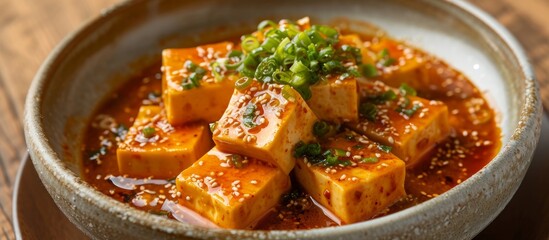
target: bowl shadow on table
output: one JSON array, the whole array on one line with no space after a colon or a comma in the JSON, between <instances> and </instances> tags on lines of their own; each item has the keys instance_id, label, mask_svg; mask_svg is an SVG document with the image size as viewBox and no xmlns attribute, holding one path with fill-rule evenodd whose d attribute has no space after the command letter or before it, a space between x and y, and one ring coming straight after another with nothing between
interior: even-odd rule
<instances>
[{"instance_id":1,"label":"bowl shadow on table","mask_svg":"<svg viewBox=\"0 0 549 240\"><path fill-rule=\"evenodd\" d=\"M546 114L543 118L541 137L529 170L515 195L507 206L502 212L487 228L477 235L474 239L547 239L549 234L549 203L549 188L543 185L549 181L549 161L545 161L549 155L549 148L543 148L549 141L549 118ZM18 186L15 187L16 200L14 205L16 214L14 220L18 237L25 239L89 239L77 228L72 224L56 206L52 199L42 184L31 162L29 158L23 163Z\"/></svg>"},{"instance_id":2,"label":"bowl shadow on table","mask_svg":"<svg viewBox=\"0 0 549 240\"><path fill-rule=\"evenodd\" d=\"M510 202L497 218L484 230L475 237L475 239L549 239L549 187L546 186L549 181L549 155L549 116L545 112L542 122L542 128L539 142L534 154L533 160L525 176L521 185Z\"/></svg>"}]
</instances>

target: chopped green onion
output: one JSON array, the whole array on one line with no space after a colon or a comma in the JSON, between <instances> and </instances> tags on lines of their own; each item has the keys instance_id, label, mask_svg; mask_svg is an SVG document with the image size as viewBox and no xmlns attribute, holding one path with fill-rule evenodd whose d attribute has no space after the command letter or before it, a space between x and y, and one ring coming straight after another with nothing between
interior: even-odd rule
<instances>
[{"instance_id":1,"label":"chopped green onion","mask_svg":"<svg viewBox=\"0 0 549 240\"><path fill-rule=\"evenodd\" d=\"M378 71L376 67L374 65L370 64L361 64L359 68L362 75L368 78L373 78L378 76Z\"/></svg>"},{"instance_id":2,"label":"chopped green onion","mask_svg":"<svg viewBox=\"0 0 549 240\"><path fill-rule=\"evenodd\" d=\"M327 37L327 39L326 40L332 44L334 44L338 42L339 34L337 30L333 28L327 26L319 25L315 25L311 27L312 29L321 33Z\"/></svg>"},{"instance_id":3,"label":"chopped green onion","mask_svg":"<svg viewBox=\"0 0 549 240\"><path fill-rule=\"evenodd\" d=\"M347 166L351 166L352 164L353 163L349 160L345 160L347 161L340 161L339 165L341 165L345 167Z\"/></svg>"},{"instance_id":4,"label":"chopped green onion","mask_svg":"<svg viewBox=\"0 0 549 240\"><path fill-rule=\"evenodd\" d=\"M413 116L417 111L417 110L421 109L421 105L417 104L414 104L411 109L406 109L401 107L397 108L397 112L399 112L409 117Z\"/></svg>"},{"instance_id":5,"label":"chopped green onion","mask_svg":"<svg viewBox=\"0 0 549 240\"><path fill-rule=\"evenodd\" d=\"M375 121L377 114L378 111L377 106L369 102L364 103L360 104L359 108L359 112L361 116L366 118L367 120L371 121Z\"/></svg>"},{"instance_id":6,"label":"chopped green onion","mask_svg":"<svg viewBox=\"0 0 549 240\"><path fill-rule=\"evenodd\" d=\"M215 129L217 125L217 122L211 122L213 123L209 123L209 127L211 132L213 132Z\"/></svg>"},{"instance_id":7,"label":"chopped green onion","mask_svg":"<svg viewBox=\"0 0 549 240\"><path fill-rule=\"evenodd\" d=\"M151 126L148 126L144 128L143 127L142 132L144 137L147 138L151 138L155 136L156 132L155 128Z\"/></svg>"},{"instance_id":8,"label":"chopped green onion","mask_svg":"<svg viewBox=\"0 0 549 240\"><path fill-rule=\"evenodd\" d=\"M273 53L277 48L281 42L281 41L275 38L273 38L269 37L271 38L266 38L262 44L261 43L261 48L270 53Z\"/></svg>"},{"instance_id":9,"label":"chopped green onion","mask_svg":"<svg viewBox=\"0 0 549 240\"><path fill-rule=\"evenodd\" d=\"M238 57L238 58L242 57L243 54L242 51L236 50L231 50L227 55L228 58L233 58Z\"/></svg>"},{"instance_id":10,"label":"chopped green onion","mask_svg":"<svg viewBox=\"0 0 549 240\"><path fill-rule=\"evenodd\" d=\"M295 37L293 41L294 41L294 43L298 44L298 43L304 47L306 47L310 44L312 43L312 42L308 35L304 32L299 32Z\"/></svg>"},{"instance_id":11,"label":"chopped green onion","mask_svg":"<svg viewBox=\"0 0 549 240\"><path fill-rule=\"evenodd\" d=\"M393 65L396 61L396 59L392 58L388 58L383 61L383 66L387 67Z\"/></svg>"},{"instance_id":12,"label":"chopped green onion","mask_svg":"<svg viewBox=\"0 0 549 240\"><path fill-rule=\"evenodd\" d=\"M338 164L339 163L339 159L338 156L332 155L333 154L329 154L325 156L326 158L324 162L325 162L324 165L329 166L334 166Z\"/></svg>"},{"instance_id":13,"label":"chopped green onion","mask_svg":"<svg viewBox=\"0 0 549 240\"><path fill-rule=\"evenodd\" d=\"M334 152L336 156L341 157L346 157L347 151L346 151L342 149L334 149Z\"/></svg>"},{"instance_id":14,"label":"chopped green onion","mask_svg":"<svg viewBox=\"0 0 549 240\"><path fill-rule=\"evenodd\" d=\"M386 153L388 153L393 149L391 148L393 147L389 146L378 144L378 149Z\"/></svg>"},{"instance_id":15,"label":"chopped green onion","mask_svg":"<svg viewBox=\"0 0 549 240\"><path fill-rule=\"evenodd\" d=\"M303 85L305 86L295 88L296 91L301 95L303 99L307 101L308 100L312 97L312 93L308 85Z\"/></svg>"},{"instance_id":16,"label":"chopped green onion","mask_svg":"<svg viewBox=\"0 0 549 240\"><path fill-rule=\"evenodd\" d=\"M231 161L234 167L238 169L242 168L243 166L242 157L240 155L234 154L232 155L231 156Z\"/></svg>"},{"instance_id":17,"label":"chopped green onion","mask_svg":"<svg viewBox=\"0 0 549 240\"><path fill-rule=\"evenodd\" d=\"M390 57L389 50L386 48L379 53L379 57L381 61L380 62L383 66L387 67L393 64L393 63L397 61L395 59Z\"/></svg>"},{"instance_id":18,"label":"chopped green onion","mask_svg":"<svg viewBox=\"0 0 549 240\"><path fill-rule=\"evenodd\" d=\"M247 55L243 60L243 66L251 68L256 68L259 63L255 57L251 55Z\"/></svg>"},{"instance_id":19,"label":"chopped green onion","mask_svg":"<svg viewBox=\"0 0 549 240\"><path fill-rule=\"evenodd\" d=\"M312 43L313 43L316 45L325 45L326 43L326 42L323 37L322 37L318 31L311 30L307 30L306 32L308 35L308 36Z\"/></svg>"},{"instance_id":20,"label":"chopped green onion","mask_svg":"<svg viewBox=\"0 0 549 240\"><path fill-rule=\"evenodd\" d=\"M248 37L244 37L244 38L241 42L241 46L244 51L249 52L260 46L259 40L255 37L251 36L246 36Z\"/></svg>"},{"instance_id":21,"label":"chopped green onion","mask_svg":"<svg viewBox=\"0 0 549 240\"><path fill-rule=\"evenodd\" d=\"M246 107L246 108L243 115L243 122L244 126L248 128L252 128L256 126L254 119L256 115L256 108L255 104L251 103L249 103Z\"/></svg>"},{"instance_id":22,"label":"chopped green onion","mask_svg":"<svg viewBox=\"0 0 549 240\"><path fill-rule=\"evenodd\" d=\"M297 89L298 88L305 87L309 88L306 85L308 81L308 77L310 76L308 72L300 72L293 75L291 80L290 83L291 86Z\"/></svg>"},{"instance_id":23,"label":"chopped green onion","mask_svg":"<svg viewBox=\"0 0 549 240\"><path fill-rule=\"evenodd\" d=\"M344 68L343 64L339 61L335 60L331 60L325 63L324 63L323 67L323 71L326 73L332 73L334 72L343 70Z\"/></svg>"},{"instance_id":24,"label":"chopped green onion","mask_svg":"<svg viewBox=\"0 0 549 240\"><path fill-rule=\"evenodd\" d=\"M195 85L191 82L184 82L181 84L183 89L186 90L192 89L194 86Z\"/></svg>"},{"instance_id":25,"label":"chopped green onion","mask_svg":"<svg viewBox=\"0 0 549 240\"><path fill-rule=\"evenodd\" d=\"M389 52L388 48L384 48L379 54L379 58L383 59L389 57L390 55L389 56Z\"/></svg>"},{"instance_id":26,"label":"chopped green onion","mask_svg":"<svg viewBox=\"0 0 549 240\"><path fill-rule=\"evenodd\" d=\"M235 88L238 90L242 90L247 88L253 82L252 78L247 77L243 77L235 81Z\"/></svg>"},{"instance_id":27,"label":"chopped green onion","mask_svg":"<svg viewBox=\"0 0 549 240\"><path fill-rule=\"evenodd\" d=\"M356 149L361 149L365 148L365 146L360 144L356 144L358 145L355 145L351 148Z\"/></svg>"},{"instance_id":28,"label":"chopped green onion","mask_svg":"<svg viewBox=\"0 0 549 240\"><path fill-rule=\"evenodd\" d=\"M193 71L195 71L195 69L199 66L197 65L190 60L186 60L184 64L184 67L189 71L195 72Z\"/></svg>"},{"instance_id":29,"label":"chopped green onion","mask_svg":"<svg viewBox=\"0 0 549 240\"><path fill-rule=\"evenodd\" d=\"M378 100L383 101L391 101L396 99L397 97L396 93L392 90L388 90L385 92L380 96L379 96Z\"/></svg>"},{"instance_id":30,"label":"chopped green onion","mask_svg":"<svg viewBox=\"0 0 549 240\"><path fill-rule=\"evenodd\" d=\"M274 57L270 57L263 59L259 64L255 73L255 77L258 81L263 82L271 82L273 75L274 72L279 69L279 65L278 63Z\"/></svg>"},{"instance_id":31,"label":"chopped green onion","mask_svg":"<svg viewBox=\"0 0 549 240\"><path fill-rule=\"evenodd\" d=\"M285 58L286 54L285 55L285 50L287 46L291 42L289 38L284 38L280 43L276 49L274 57L281 61Z\"/></svg>"},{"instance_id":32,"label":"chopped green onion","mask_svg":"<svg viewBox=\"0 0 549 240\"><path fill-rule=\"evenodd\" d=\"M377 157L365 157L361 159L361 162L366 163L377 163L379 161Z\"/></svg>"},{"instance_id":33,"label":"chopped green onion","mask_svg":"<svg viewBox=\"0 0 549 240\"><path fill-rule=\"evenodd\" d=\"M400 91L402 95L407 96L416 96L417 94L416 90L407 84L406 83L402 83L399 88Z\"/></svg>"},{"instance_id":34,"label":"chopped green onion","mask_svg":"<svg viewBox=\"0 0 549 240\"><path fill-rule=\"evenodd\" d=\"M282 89L281 93L283 97L287 100L291 102L293 102L295 101L295 97L292 90L291 86L287 85L285 85Z\"/></svg>"},{"instance_id":35,"label":"chopped green onion","mask_svg":"<svg viewBox=\"0 0 549 240\"><path fill-rule=\"evenodd\" d=\"M219 63L220 62L213 62L211 65L212 73L214 76L216 84L217 83L221 82L223 80L222 69Z\"/></svg>"},{"instance_id":36,"label":"chopped green onion","mask_svg":"<svg viewBox=\"0 0 549 240\"><path fill-rule=\"evenodd\" d=\"M309 157L316 156L321 154L321 148L320 144L316 143L304 144L306 143L300 142L295 146L294 151L294 157L302 157L306 156Z\"/></svg>"},{"instance_id":37,"label":"chopped green onion","mask_svg":"<svg viewBox=\"0 0 549 240\"><path fill-rule=\"evenodd\" d=\"M327 122L323 121L317 121L313 126L313 134L318 137L322 137L326 135L330 130L330 126Z\"/></svg>"},{"instance_id":38,"label":"chopped green onion","mask_svg":"<svg viewBox=\"0 0 549 240\"><path fill-rule=\"evenodd\" d=\"M291 75L288 73L280 70L276 70L273 74L272 77L274 81L278 83L289 84L291 79Z\"/></svg>"},{"instance_id":39,"label":"chopped green onion","mask_svg":"<svg viewBox=\"0 0 549 240\"><path fill-rule=\"evenodd\" d=\"M294 73L299 73L304 71L308 71L309 69L300 61L294 61L294 64L290 67L290 71Z\"/></svg>"},{"instance_id":40,"label":"chopped green onion","mask_svg":"<svg viewBox=\"0 0 549 240\"><path fill-rule=\"evenodd\" d=\"M322 62L326 62L334 58L335 52L335 51L330 44L329 46L326 47L321 49L319 52L319 61Z\"/></svg>"},{"instance_id":41,"label":"chopped green onion","mask_svg":"<svg viewBox=\"0 0 549 240\"><path fill-rule=\"evenodd\" d=\"M259 23L257 28L258 30L262 30L267 27L276 28L277 26L278 25L274 22L270 20L264 20Z\"/></svg>"}]
</instances>

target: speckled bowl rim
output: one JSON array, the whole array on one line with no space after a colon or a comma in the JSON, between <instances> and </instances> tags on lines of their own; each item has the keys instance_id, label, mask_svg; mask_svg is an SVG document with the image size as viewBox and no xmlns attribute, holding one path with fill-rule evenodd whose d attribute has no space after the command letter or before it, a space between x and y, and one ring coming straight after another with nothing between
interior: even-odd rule
<instances>
[{"instance_id":1,"label":"speckled bowl rim","mask_svg":"<svg viewBox=\"0 0 549 240\"><path fill-rule=\"evenodd\" d=\"M49 144L43 128L40 112L41 98L52 74L66 54L67 49L70 49L95 26L102 23L111 16L123 11L140 2L127 0L117 4L103 11L100 15L84 24L80 29L67 36L52 52L38 71L33 81L27 96L24 117L25 132L27 144L31 142L35 147L34 151L42 157L46 168L61 182L80 196L94 202L101 208L118 216L126 216L129 221L149 227L154 230L182 236L200 236L211 237L228 235L242 237L264 236L269 238L306 237L320 236L325 237L334 237L378 227L398 222L402 219L413 219L413 215L419 214L434 207L443 205L448 199L459 195L459 192L469 188L485 174L500 164L504 164L504 159L512 159L512 150L520 147L520 143L535 134L541 114L538 87L534 76L534 72L523 49L514 37L505 28L489 15L466 1L453 0L445 2L477 19L484 24L496 34L511 52L519 64L524 78L526 99L521 107L519 122L508 143L504 145L495 158L486 166L467 180L438 197L418 205L393 214L363 222L342 226L308 230L274 231L211 229L178 222L149 214L123 204L95 190L88 184L65 167L63 163Z\"/></svg>"}]
</instances>

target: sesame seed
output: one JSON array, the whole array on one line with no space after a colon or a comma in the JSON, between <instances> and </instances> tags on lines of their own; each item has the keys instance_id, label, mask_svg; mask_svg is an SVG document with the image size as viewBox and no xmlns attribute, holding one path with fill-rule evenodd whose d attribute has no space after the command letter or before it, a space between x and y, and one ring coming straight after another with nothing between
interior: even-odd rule
<instances>
[{"instance_id":1,"label":"sesame seed","mask_svg":"<svg viewBox=\"0 0 549 240\"><path fill-rule=\"evenodd\" d=\"M346 174L345 174L341 175L342 176L338 179L341 181L345 179L346 178Z\"/></svg>"},{"instance_id":2,"label":"sesame seed","mask_svg":"<svg viewBox=\"0 0 549 240\"><path fill-rule=\"evenodd\" d=\"M250 183L254 185L256 185L258 183L257 180L251 180Z\"/></svg>"}]
</instances>

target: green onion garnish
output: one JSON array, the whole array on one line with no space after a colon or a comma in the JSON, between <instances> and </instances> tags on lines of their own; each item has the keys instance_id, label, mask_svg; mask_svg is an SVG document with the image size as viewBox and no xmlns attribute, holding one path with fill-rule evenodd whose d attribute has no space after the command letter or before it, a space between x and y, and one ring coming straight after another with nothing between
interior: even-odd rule
<instances>
[{"instance_id":1,"label":"green onion garnish","mask_svg":"<svg viewBox=\"0 0 549 240\"><path fill-rule=\"evenodd\" d=\"M240 155L234 154L232 155L231 156L231 161L234 167L238 169L243 167L242 157Z\"/></svg>"},{"instance_id":2,"label":"green onion garnish","mask_svg":"<svg viewBox=\"0 0 549 240\"><path fill-rule=\"evenodd\" d=\"M263 21L259 23L257 28L258 30L262 30L267 27L269 27L276 28L277 26L278 25L274 22L270 20L263 20Z\"/></svg>"},{"instance_id":3,"label":"green onion garnish","mask_svg":"<svg viewBox=\"0 0 549 240\"><path fill-rule=\"evenodd\" d=\"M416 96L417 94L416 90L407 84L406 83L402 83L399 88L400 91L403 96Z\"/></svg>"},{"instance_id":4,"label":"green onion garnish","mask_svg":"<svg viewBox=\"0 0 549 240\"><path fill-rule=\"evenodd\" d=\"M252 128L256 126L254 119L256 115L255 112L256 112L256 108L255 104L251 103L249 103L246 107L246 108L243 115L243 122L244 126L248 128Z\"/></svg>"},{"instance_id":5,"label":"green onion garnish","mask_svg":"<svg viewBox=\"0 0 549 240\"><path fill-rule=\"evenodd\" d=\"M187 78L182 81L181 85L184 90L188 90L194 88L196 88L200 86L200 82L206 73L206 70L189 60L185 61L184 66L187 70L191 72Z\"/></svg>"},{"instance_id":6,"label":"green onion garnish","mask_svg":"<svg viewBox=\"0 0 549 240\"><path fill-rule=\"evenodd\" d=\"M217 125L217 122L211 122L213 123L209 123L209 127L211 132L213 132L215 129Z\"/></svg>"},{"instance_id":7,"label":"green onion garnish","mask_svg":"<svg viewBox=\"0 0 549 240\"><path fill-rule=\"evenodd\" d=\"M389 153L392 149L392 147L390 146L383 145L379 144L378 147L378 149L384 152Z\"/></svg>"},{"instance_id":8,"label":"green onion garnish","mask_svg":"<svg viewBox=\"0 0 549 240\"><path fill-rule=\"evenodd\" d=\"M421 109L421 106L418 104L414 104L411 109L406 109L401 107L397 108L397 112L401 113L409 117L413 116L417 110Z\"/></svg>"},{"instance_id":9,"label":"green onion garnish","mask_svg":"<svg viewBox=\"0 0 549 240\"><path fill-rule=\"evenodd\" d=\"M235 70L242 76L254 78L263 83L269 83L274 82L291 86L307 101L312 95L309 87L328 75L336 74L340 75L340 80L354 76L360 76L357 66L347 67L343 64L351 62L361 64L361 49L347 45L336 47L339 40L339 33L336 29L326 26L315 25L308 29L302 29L296 24L285 20L280 26L272 21L266 20L257 25L264 38L260 41L256 36L248 35L242 37L241 46L244 53L234 51L229 54L225 65L227 70Z\"/></svg>"},{"instance_id":10,"label":"green onion garnish","mask_svg":"<svg viewBox=\"0 0 549 240\"><path fill-rule=\"evenodd\" d=\"M252 36L247 36L242 39L241 44L242 49L246 52L250 52L252 51L260 46L258 39Z\"/></svg>"},{"instance_id":11,"label":"green onion garnish","mask_svg":"<svg viewBox=\"0 0 549 240\"><path fill-rule=\"evenodd\" d=\"M361 162L366 163L377 163L379 161L377 157L365 157L361 159Z\"/></svg>"},{"instance_id":12,"label":"green onion garnish","mask_svg":"<svg viewBox=\"0 0 549 240\"><path fill-rule=\"evenodd\" d=\"M360 103L359 110L360 115L370 121L375 121L376 119L377 114L378 110L375 104L368 102L366 102L361 104Z\"/></svg>"},{"instance_id":13,"label":"green onion garnish","mask_svg":"<svg viewBox=\"0 0 549 240\"><path fill-rule=\"evenodd\" d=\"M243 77L235 81L235 87L237 90L241 90L245 89L250 86L253 80L252 79L252 78L247 77Z\"/></svg>"},{"instance_id":14,"label":"green onion garnish","mask_svg":"<svg viewBox=\"0 0 549 240\"><path fill-rule=\"evenodd\" d=\"M317 121L313 126L313 134L318 137L322 137L326 135L330 130L330 126L327 122L323 121Z\"/></svg>"},{"instance_id":15,"label":"green onion garnish","mask_svg":"<svg viewBox=\"0 0 549 240\"><path fill-rule=\"evenodd\" d=\"M379 53L380 62L383 66L387 67L392 65L392 64L396 62L396 60L395 59L390 57L389 50L386 48Z\"/></svg>"},{"instance_id":16,"label":"green onion garnish","mask_svg":"<svg viewBox=\"0 0 549 240\"><path fill-rule=\"evenodd\" d=\"M148 126L142 129L143 136L147 138L151 138L155 136L156 131L154 127L150 126Z\"/></svg>"},{"instance_id":17,"label":"green onion garnish","mask_svg":"<svg viewBox=\"0 0 549 240\"><path fill-rule=\"evenodd\" d=\"M341 157L346 157L347 151L346 151L342 149L334 149L334 152L336 156Z\"/></svg>"},{"instance_id":18,"label":"green onion garnish","mask_svg":"<svg viewBox=\"0 0 549 240\"><path fill-rule=\"evenodd\" d=\"M376 67L374 65L370 64L361 64L359 68L362 75L368 78L378 77L378 71Z\"/></svg>"},{"instance_id":19,"label":"green onion garnish","mask_svg":"<svg viewBox=\"0 0 549 240\"><path fill-rule=\"evenodd\" d=\"M286 85L282 88L282 89L281 93L283 97L287 100L291 102L293 102L295 101L295 97L290 86Z\"/></svg>"}]
</instances>

